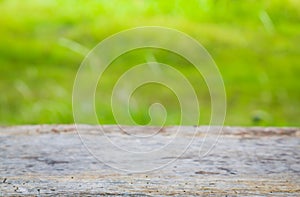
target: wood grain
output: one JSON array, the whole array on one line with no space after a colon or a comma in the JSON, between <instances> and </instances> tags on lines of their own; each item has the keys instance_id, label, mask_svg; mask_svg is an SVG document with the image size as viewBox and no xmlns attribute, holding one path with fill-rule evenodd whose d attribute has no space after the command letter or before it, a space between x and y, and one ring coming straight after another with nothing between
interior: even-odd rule
<instances>
[{"instance_id":1,"label":"wood grain","mask_svg":"<svg viewBox=\"0 0 300 197\"><path fill-rule=\"evenodd\" d=\"M58 195L62 196L79 195L91 195L104 196L108 195L125 196L187 196L212 195L247 196L260 195L281 196L300 196L300 128L263 128L225 127L220 131L221 127L198 127L196 133L194 133L196 127L182 127L183 132L176 134L177 127L167 127L159 129L155 127L132 127L128 126L121 129L117 126L103 126L101 134L99 127L87 125L39 125L27 126L0 127L0 196L43 196ZM124 157L113 158L114 154L102 141L108 137L121 146L126 145L126 148L137 148L141 150L149 150L167 142L175 136L178 143L189 141L193 141L185 152L176 158L176 146L170 146L172 151L169 156L157 154L150 160L145 159L135 160ZM169 165L147 172L136 173L115 169L119 166L134 169L143 169L148 166L162 165L166 163ZM105 152L112 157L112 160L99 161L100 154L95 157L87 150L83 142L87 143L92 152ZM147 141L137 142L137 137L146 136ZM135 143L139 143L139 147L135 147Z\"/></svg>"}]
</instances>

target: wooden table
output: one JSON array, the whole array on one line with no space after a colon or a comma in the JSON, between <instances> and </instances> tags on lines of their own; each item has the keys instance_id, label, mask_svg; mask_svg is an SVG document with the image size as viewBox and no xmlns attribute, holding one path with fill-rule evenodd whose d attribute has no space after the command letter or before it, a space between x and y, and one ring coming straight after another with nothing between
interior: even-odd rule
<instances>
[{"instance_id":1,"label":"wooden table","mask_svg":"<svg viewBox=\"0 0 300 197\"><path fill-rule=\"evenodd\" d=\"M16 196L79 195L156 196L187 196L211 195L232 196L266 196L300 196L300 128L276 128L210 127L167 127L159 129L152 127L122 127L114 126L66 125L37 125L35 126L24 126L0 127L0 196Z\"/></svg>"}]
</instances>

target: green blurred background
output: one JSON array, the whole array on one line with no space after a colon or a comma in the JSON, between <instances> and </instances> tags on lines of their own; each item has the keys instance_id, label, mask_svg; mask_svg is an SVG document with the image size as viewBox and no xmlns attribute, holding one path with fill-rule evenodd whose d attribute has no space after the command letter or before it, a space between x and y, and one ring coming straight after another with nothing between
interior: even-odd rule
<instances>
[{"instance_id":1,"label":"green blurred background","mask_svg":"<svg viewBox=\"0 0 300 197\"><path fill-rule=\"evenodd\" d=\"M226 89L228 103L225 125L248 125L300 126L300 85L299 81L300 71L300 1L296 0L185 0L165 0L161 1L149 0L134 0L130 1L102 0L78 1L68 0L0 0L0 125L21 124L72 123L72 88L75 76L85 53L106 37L123 30L134 27L150 25L170 27L184 32L201 42L211 55L220 69ZM198 77L191 68L181 66L185 62L175 56L166 54L162 51L147 51L158 61L176 65L181 68L182 73L187 74L196 88ZM130 65L146 61L145 53L137 52L133 55L129 55L114 63L110 73L120 73ZM135 120L141 124L147 123L149 118L145 107L152 101L151 96L160 87L150 86L145 89L149 93L147 103L141 103L141 109L132 112ZM115 124L108 102L99 100L97 110L101 124ZM157 95L162 103L170 104L168 124L177 124L180 111L176 108L177 102L170 102L167 93ZM198 91L199 100L203 103L200 124L208 124L210 115L209 102L210 97L204 92ZM108 90L117 78L118 74L108 74L104 79L103 88Z\"/></svg>"}]
</instances>

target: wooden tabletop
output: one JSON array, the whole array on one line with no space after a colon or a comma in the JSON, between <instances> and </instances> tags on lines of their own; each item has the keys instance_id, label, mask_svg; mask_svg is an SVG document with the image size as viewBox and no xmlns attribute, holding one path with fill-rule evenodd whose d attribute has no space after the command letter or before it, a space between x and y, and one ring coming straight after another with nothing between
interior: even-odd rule
<instances>
[{"instance_id":1,"label":"wooden tabletop","mask_svg":"<svg viewBox=\"0 0 300 197\"><path fill-rule=\"evenodd\" d=\"M230 196L300 196L300 128L225 127L189 126L180 127L176 126L160 128L154 127L106 126L76 125L43 125L25 126L0 127L0 196L40 196L57 195L61 196L84 195L146 196L201 196L205 195Z\"/></svg>"}]
</instances>

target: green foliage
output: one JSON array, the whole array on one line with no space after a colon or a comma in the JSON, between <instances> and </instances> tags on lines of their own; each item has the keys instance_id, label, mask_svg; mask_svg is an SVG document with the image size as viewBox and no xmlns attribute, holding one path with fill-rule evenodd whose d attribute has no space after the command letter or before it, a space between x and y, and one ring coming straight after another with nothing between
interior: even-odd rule
<instances>
[{"instance_id":1,"label":"green foliage","mask_svg":"<svg viewBox=\"0 0 300 197\"><path fill-rule=\"evenodd\" d=\"M123 1L105 0L78 1L68 0L63 1L37 0L1 0L0 5L0 92L0 124L69 123L73 122L72 111L72 88L75 76L86 51L92 48L104 38L127 28L150 25L171 27L187 33L202 43L212 56L219 67L223 77L227 93L228 109L225 124L230 125L249 125L300 126L300 85L299 81L300 69L299 61L300 53L300 1L294 0L246 0L240 1L234 0L192 0L188 1L178 0L150 1L142 0ZM146 61L143 53L137 52L118 61L103 79L101 88L109 93L111 87L122 70L130 65ZM203 80L189 67L183 67L188 64L175 56L167 55L159 51L153 51L157 60L173 65L189 77L193 85L201 88ZM149 122L148 109L149 103L156 101L150 94L151 86L144 93L149 93L147 102L142 103L139 109L134 108L130 111L137 123L144 124ZM96 107L101 124L113 124L114 120L110 110L109 102L100 100ZM201 124L208 124L210 113L210 98L205 91L197 93L201 102ZM176 100L171 102L165 97L161 96L157 100L170 104L168 124L177 124L179 112ZM153 92L158 87L152 87Z\"/></svg>"}]
</instances>

